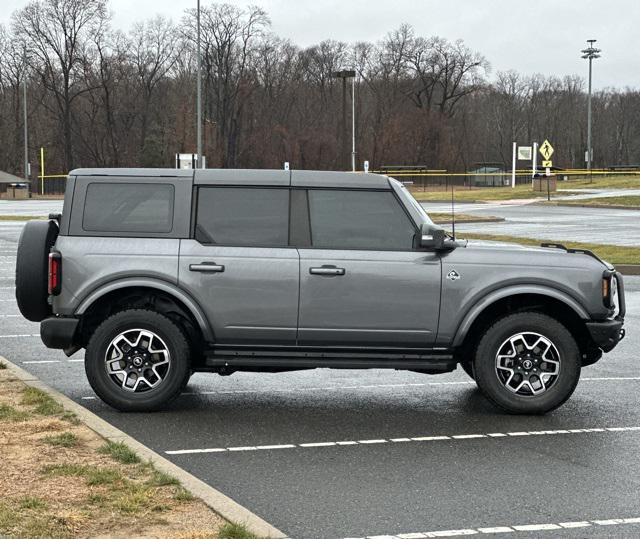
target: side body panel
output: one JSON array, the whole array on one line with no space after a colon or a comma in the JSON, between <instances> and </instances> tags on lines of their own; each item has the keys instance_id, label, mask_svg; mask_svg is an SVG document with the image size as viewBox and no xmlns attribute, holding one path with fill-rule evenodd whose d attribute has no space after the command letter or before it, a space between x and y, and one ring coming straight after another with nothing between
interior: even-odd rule
<instances>
[{"instance_id":1,"label":"side body panel","mask_svg":"<svg viewBox=\"0 0 640 539\"><path fill-rule=\"evenodd\" d=\"M412 251L365 251L310 249L300 249L300 314L298 340L299 345L331 345L405 347L426 347L433 344L437 332L440 297L441 263L438 254ZM343 275L312 274L309 270L329 265L345 270Z\"/></svg>"},{"instance_id":2,"label":"side body panel","mask_svg":"<svg viewBox=\"0 0 640 539\"><path fill-rule=\"evenodd\" d=\"M64 315L73 315L82 301L91 294L115 281L126 278L150 278L177 285L178 281L179 239L87 237L59 236L56 242L56 249L62 253L62 290L58 296L54 296L53 305L54 312Z\"/></svg>"},{"instance_id":3,"label":"side body panel","mask_svg":"<svg viewBox=\"0 0 640 539\"><path fill-rule=\"evenodd\" d=\"M182 240L180 251L179 286L188 293L198 299L212 327L216 342L220 344L276 344L295 345L298 309L299 258L297 250L293 248L228 247L201 244L195 240ZM222 271L210 272L193 271L193 265L214 264L220 267Z\"/></svg>"},{"instance_id":4,"label":"side body panel","mask_svg":"<svg viewBox=\"0 0 640 539\"><path fill-rule=\"evenodd\" d=\"M477 315L487 306L503 297L521 294L537 294L558 299L574 310L579 317L583 319L605 317L608 311L602 303L601 280L604 265L590 256L547 249L529 249L516 246L471 243L443 255L442 307L437 342L441 347L461 344L464 335Z\"/></svg>"}]
</instances>

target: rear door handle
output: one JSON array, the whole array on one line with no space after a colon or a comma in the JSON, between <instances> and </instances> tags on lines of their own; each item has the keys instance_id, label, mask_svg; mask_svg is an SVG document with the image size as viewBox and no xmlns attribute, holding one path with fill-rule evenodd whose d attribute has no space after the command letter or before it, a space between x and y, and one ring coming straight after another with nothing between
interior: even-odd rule
<instances>
[{"instance_id":1,"label":"rear door handle","mask_svg":"<svg viewBox=\"0 0 640 539\"><path fill-rule=\"evenodd\" d=\"M222 265L218 265L214 263L203 262L199 264L189 264L189 271L210 273L219 272L224 272L226 266Z\"/></svg>"},{"instance_id":2,"label":"rear door handle","mask_svg":"<svg viewBox=\"0 0 640 539\"><path fill-rule=\"evenodd\" d=\"M344 268L340 268L333 266L324 266L320 267L311 267L308 272L315 275L334 276L342 276L346 273Z\"/></svg>"}]
</instances>

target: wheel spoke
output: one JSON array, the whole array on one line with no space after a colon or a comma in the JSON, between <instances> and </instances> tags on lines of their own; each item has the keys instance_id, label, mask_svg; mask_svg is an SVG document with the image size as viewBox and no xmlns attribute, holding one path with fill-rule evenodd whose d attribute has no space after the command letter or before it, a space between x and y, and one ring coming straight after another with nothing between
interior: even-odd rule
<instances>
[{"instance_id":1,"label":"wheel spoke","mask_svg":"<svg viewBox=\"0 0 640 539\"><path fill-rule=\"evenodd\" d=\"M509 391L522 396L536 396L548 390L555 382L560 372L561 365L559 352L553 342L543 335L533 332L522 332L513 335L503 342L498 349L495 360L496 375L500 381Z\"/></svg>"},{"instance_id":2,"label":"wheel spoke","mask_svg":"<svg viewBox=\"0 0 640 539\"><path fill-rule=\"evenodd\" d=\"M162 339L152 331L144 329L129 329L114 337L105 352L105 367L110 377L117 386L128 392L144 392L155 388L163 382L171 367L171 356L168 348Z\"/></svg>"}]
</instances>

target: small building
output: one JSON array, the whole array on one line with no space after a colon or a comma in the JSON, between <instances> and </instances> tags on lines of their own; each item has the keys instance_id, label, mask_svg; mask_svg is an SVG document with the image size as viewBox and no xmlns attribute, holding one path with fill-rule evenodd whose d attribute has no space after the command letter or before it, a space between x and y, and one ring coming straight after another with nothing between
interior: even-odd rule
<instances>
[{"instance_id":1,"label":"small building","mask_svg":"<svg viewBox=\"0 0 640 539\"><path fill-rule=\"evenodd\" d=\"M471 185L478 187L498 187L507 186L510 184L510 180L502 163L496 162L481 162L475 164L475 168L469 171Z\"/></svg>"},{"instance_id":2,"label":"small building","mask_svg":"<svg viewBox=\"0 0 640 539\"><path fill-rule=\"evenodd\" d=\"M0 198L29 198L29 184L24 179L3 171L0 171Z\"/></svg>"}]
</instances>

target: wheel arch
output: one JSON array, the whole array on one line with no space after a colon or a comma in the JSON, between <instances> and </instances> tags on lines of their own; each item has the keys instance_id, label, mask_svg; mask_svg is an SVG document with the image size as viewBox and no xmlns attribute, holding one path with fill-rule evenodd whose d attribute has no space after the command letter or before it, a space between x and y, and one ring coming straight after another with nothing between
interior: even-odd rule
<instances>
[{"instance_id":1,"label":"wheel arch","mask_svg":"<svg viewBox=\"0 0 640 539\"><path fill-rule=\"evenodd\" d=\"M556 319L567 327L576 340L583 355L593 351L589 348L590 340L585 322L589 317L588 313L584 307L572 297L560 291L544 287L532 286L530 287L509 287L484 297L473 306L465 315L456 332L453 342L453 347L463 351L463 357L476 342L485 329L489 326L498 318L512 313L530 310L544 313Z\"/></svg>"},{"instance_id":2,"label":"wheel arch","mask_svg":"<svg viewBox=\"0 0 640 539\"><path fill-rule=\"evenodd\" d=\"M128 278L111 282L94 290L83 299L75 310L74 314L82 316L90 313L106 302L112 301L127 295L138 293L143 294L158 295L172 300L191 320L201 334L203 339L210 342L214 340L214 334L202 309L194 298L171 283L157 279L145 278Z\"/></svg>"}]
</instances>

